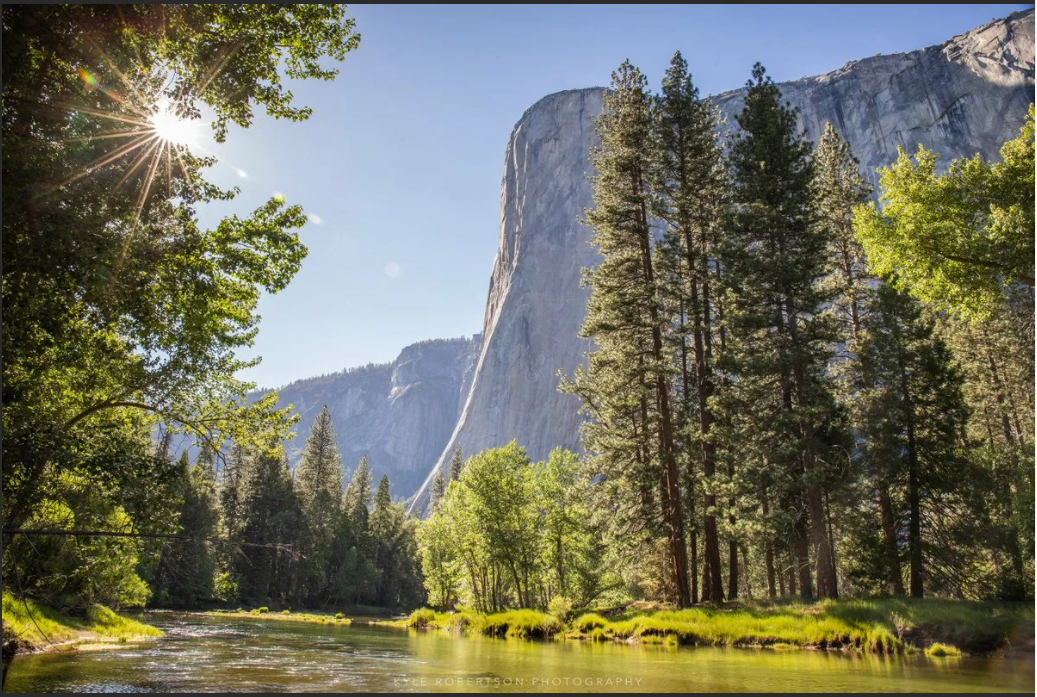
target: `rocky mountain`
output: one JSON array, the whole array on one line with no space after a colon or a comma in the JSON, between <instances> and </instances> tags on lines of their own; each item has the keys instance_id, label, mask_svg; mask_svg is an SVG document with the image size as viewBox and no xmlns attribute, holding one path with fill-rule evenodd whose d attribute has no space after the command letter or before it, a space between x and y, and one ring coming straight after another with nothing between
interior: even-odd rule
<instances>
[{"instance_id":1,"label":"rocky mountain","mask_svg":"<svg viewBox=\"0 0 1037 697\"><path fill-rule=\"evenodd\" d=\"M449 441L470 389L480 345L480 335L463 338L424 341L406 347L393 363L355 368L332 374L297 381L278 389L281 405L293 404L300 417L295 438L287 446L290 462L297 462L314 419L324 405L328 406L333 418L347 479L363 455L369 457L375 481L384 473L389 475L395 495L409 496L419 487Z\"/></svg>"},{"instance_id":2,"label":"rocky mountain","mask_svg":"<svg viewBox=\"0 0 1037 697\"><path fill-rule=\"evenodd\" d=\"M553 447L579 448L578 400L557 392L558 371L571 375L590 345L577 337L585 312L588 290L580 287L580 269L597 263L588 228L577 222L591 202L588 155L595 141L592 120L601 110L603 87L550 94L531 107L516 124L506 150L501 199L500 244L490 281L481 344L472 385L448 442L412 501L411 510L423 511L433 475L448 462L455 445L468 454L516 439L532 458L544 458ZM987 158L996 158L1001 143L1017 133L1034 98L1034 11L1029 10L992 22L939 45L903 54L885 55L854 61L831 73L780 84L784 97L800 111L800 124L808 138L817 141L826 122L832 122L850 143L868 174L896 159L898 145L913 151L920 143L940 154L944 161L977 153ZM745 98L742 89L715 97L730 130Z\"/></svg>"}]
</instances>

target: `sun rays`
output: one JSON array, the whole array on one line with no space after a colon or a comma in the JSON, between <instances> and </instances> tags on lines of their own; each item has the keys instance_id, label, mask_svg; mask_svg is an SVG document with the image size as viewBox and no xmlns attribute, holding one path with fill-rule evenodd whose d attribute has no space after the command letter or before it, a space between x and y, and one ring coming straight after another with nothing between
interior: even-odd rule
<instances>
[{"instance_id":1,"label":"sun rays","mask_svg":"<svg viewBox=\"0 0 1037 697\"><path fill-rule=\"evenodd\" d=\"M65 101L37 102L38 106L64 111L72 117L86 117L95 123L109 123L114 130L64 139L65 143L103 143L103 152L68 176L39 192L37 198L77 183L87 177L110 170L118 177L110 189L115 192L128 185L140 187L133 213L131 230L137 228L157 181L165 180L166 197L174 196L174 179L179 173L188 191L194 191L196 174L191 156L202 150L203 124L202 119L190 117L190 109L176 109L166 94L161 79L142 80L152 88L142 88L108 61L119 84L118 88L106 85L99 76L79 67L76 72L87 94L99 92L109 99L113 109Z\"/></svg>"}]
</instances>

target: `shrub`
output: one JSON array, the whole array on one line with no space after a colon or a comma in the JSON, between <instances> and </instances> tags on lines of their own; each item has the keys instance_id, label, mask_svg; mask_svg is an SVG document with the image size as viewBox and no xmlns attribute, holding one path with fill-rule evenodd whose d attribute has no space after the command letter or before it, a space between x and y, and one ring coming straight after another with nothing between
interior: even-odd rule
<instances>
[{"instance_id":1,"label":"shrub","mask_svg":"<svg viewBox=\"0 0 1037 697\"><path fill-rule=\"evenodd\" d=\"M435 612L427 608L421 608L412 613L408 621L408 626L420 629L434 626L436 617Z\"/></svg>"},{"instance_id":2,"label":"shrub","mask_svg":"<svg viewBox=\"0 0 1037 697\"><path fill-rule=\"evenodd\" d=\"M952 645L935 642L925 649L925 655L932 657L960 657L962 654L958 648Z\"/></svg>"},{"instance_id":3,"label":"shrub","mask_svg":"<svg viewBox=\"0 0 1037 697\"><path fill-rule=\"evenodd\" d=\"M550 602L548 606L548 613L563 622L567 622L571 617L573 609L573 604L569 599L563 596L555 596Z\"/></svg>"},{"instance_id":4,"label":"shrub","mask_svg":"<svg viewBox=\"0 0 1037 697\"><path fill-rule=\"evenodd\" d=\"M594 629L603 629L608 625L608 621L601 616L595 613L587 613L582 615L573 622L573 628L577 631L585 633L589 632Z\"/></svg>"},{"instance_id":5,"label":"shrub","mask_svg":"<svg viewBox=\"0 0 1037 697\"><path fill-rule=\"evenodd\" d=\"M526 609L493 614L485 617L482 622L481 629L482 633L489 636L504 636L526 638L548 638L562 630L563 624L554 616Z\"/></svg>"}]
</instances>

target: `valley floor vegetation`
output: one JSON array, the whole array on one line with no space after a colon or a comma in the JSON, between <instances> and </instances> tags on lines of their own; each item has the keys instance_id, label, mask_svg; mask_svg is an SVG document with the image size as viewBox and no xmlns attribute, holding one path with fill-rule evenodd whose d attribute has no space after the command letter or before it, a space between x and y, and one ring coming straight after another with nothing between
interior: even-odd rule
<instances>
[{"instance_id":1,"label":"valley floor vegetation","mask_svg":"<svg viewBox=\"0 0 1037 697\"><path fill-rule=\"evenodd\" d=\"M852 650L897 654L921 651L940 657L991 653L1015 636L1032 639L1033 606L1016 603L970 602L940 600L870 599L830 601L806 604L796 601L781 603L758 601L718 607L708 606L681 610L631 607L558 616L551 613L525 610L486 614L467 611L437 612L430 609L417 610L395 626L498 637L606 641L647 644Z\"/></svg>"}]
</instances>

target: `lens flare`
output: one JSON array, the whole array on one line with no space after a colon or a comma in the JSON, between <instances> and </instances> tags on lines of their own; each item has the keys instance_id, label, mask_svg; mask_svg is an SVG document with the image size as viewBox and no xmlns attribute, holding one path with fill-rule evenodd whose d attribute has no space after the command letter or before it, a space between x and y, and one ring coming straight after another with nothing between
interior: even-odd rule
<instances>
[{"instance_id":1,"label":"lens flare","mask_svg":"<svg viewBox=\"0 0 1037 697\"><path fill-rule=\"evenodd\" d=\"M162 141L177 145L181 145L189 147L196 146L198 142L198 125L196 121L179 118L167 105L160 105L158 110L151 116L150 122L155 133Z\"/></svg>"}]
</instances>

